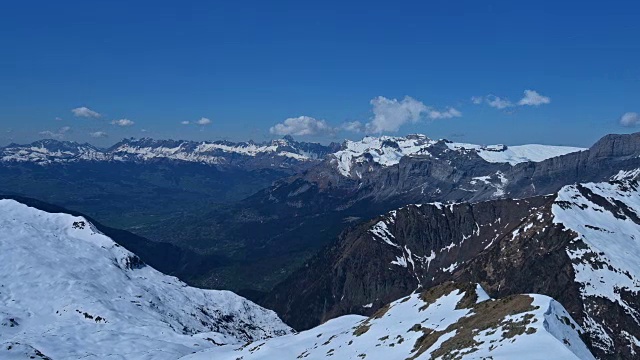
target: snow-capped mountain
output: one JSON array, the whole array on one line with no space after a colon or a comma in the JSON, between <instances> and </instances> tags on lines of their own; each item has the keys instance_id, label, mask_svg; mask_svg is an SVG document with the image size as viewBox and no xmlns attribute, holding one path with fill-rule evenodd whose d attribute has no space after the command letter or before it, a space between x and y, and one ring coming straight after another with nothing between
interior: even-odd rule
<instances>
[{"instance_id":1,"label":"snow-capped mountain","mask_svg":"<svg viewBox=\"0 0 640 360\"><path fill-rule=\"evenodd\" d=\"M584 329L592 351L601 359L618 358L631 359L640 354L640 269L636 258L640 250L640 186L634 177L640 171L628 171L615 176L617 181L564 186L557 194L517 200L506 199L474 203L438 203L405 206L351 229L273 291L265 303L276 310L295 327L303 329L344 314L371 314L389 301L411 293L417 288L425 289L453 279L480 283L491 296L500 298L521 293L541 293L558 300Z\"/></svg>"},{"instance_id":2,"label":"snow-capped mountain","mask_svg":"<svg viewBox=\"0 0 640 360\"><path fill-rule=\"evenodd\" d=\"M148 138L136 139L126 139L107 149L100 149L88 144L80 144L66 141L48 140L37 141L28 145L12 144L0 149L0 161L12 163L28 162L43 165L72 162L95 161L144 162L162 160L171 160L216 165L236 165L250 163L262 162L264 167L275 166L287 166L291 163L299 162L316 161L331 153L337 148L336 144L326 146L312 143L296 142L290 136L285 138L264 143L245 142L237 143L222 141L207 142L164 140L156 140Z\"/></svg>"},{"instance_id":3,"label":"snow-capped mountain","mask_svg":"<svg viewBox=\"0 0 640 360\"><path fill-rule=\"evenodd\" d=\"M629 171L640 167L640 134L607 135L589 149L540 160L553 154L549 147L539 154L533 145L523 147L479 146L432 140L418 135L394 138L368 138L360 142L348 142L337 151L349 166L349 176L340 173L334 148L323 159L302 161L285 156L272 161L268 154L252 156L220 151L230 165L210 165L161 157L192 153L186 150L164 155L170 149L181 148L181 142L143 141L126 141L119 145L121 161L87 161L66 163L62 166L34 166L30 163L5 162L0 165L0 190L5 193L33 197L86 213L112 226L129 230L146 237L194 248L203 253L215 254L220 260L183 275L189 282L196 278L200 286L220 288L268 290L354 222L376 216L406 204L437 202L477 202L500 198L522 198L554 193L567 184L605 181L622 170ZM316 152L299 145L294 145L305 152ZM140 149L158 149L156 155ZM573 149L560 149L562 154ZM225 204L213 209L212 204ZM519 162L524 158L536 161Z\"/></svg>"},{"instance_id":4,"label":"snow-capped mountain","mask_svg":"<svg viewBox=\"0 0 640 360\"><path fill-rule=\"evenodd\" d=\"M165 275L144 264L137 256L128 251L100 232L84 218L61 213L48 213L12 200L0 200L0 359L176 359L199 350L224 344L239 344L291 333L290 328L280 321L276 314L228 291L203 290L189 287L176 278Z\"/></svg>"},{"instance_id":5,"label":"snow-capped mountain","mask_svg":"<svg viewBox=\"0 0 640 360\"><path fill-rule=\"evenodd\" d=\"M336 318L308 331L263 341L257 341L240 346L227 346L207 350L185 357L184 360L196 360L215 359L220 360L253 359L270 360L293 359L369 359L376 360L399 359L542 359L595 359L581 339L582 329L559 303L549 297L541 295L515 295L500 299L490 299L480 285L447 283L420 293L415 293L394 302L382 308L369 318L353 315Z\"/></svg>"},{"instance_id":6,"label":"snow-capped mountain","mask_svg":"<svg viewBox=\"0 0 640 360\"><path fill-rule=\"evenodd\" d=\"M97 148L89 144L81 144L69 141L47 140L40 140L27 145L12 144L0 149L0 161L5 162L27 162L39 164L45 164L69 162L79 161L83 160L88 161L103 161L108 159L104 152Z\"/></svg>"},{"instance_id":7,"label":"snow-capped mountain","mask_svg":"<svg viewBox=\"0 0 640 360\"><path fill-rule=\"evenodd\" d=\"M531 144L517 146L495 145L484 146L474 144L458 143L445 140L433 140L421 134L416 134L403 137L393 137L389 136L373 137L368 136L359 141L346 141L340 150L331 155L330 161L342 175L347 177L362 178L364 172L372 171L371 164L387 167L398 164L403 157L437 157L441 151L437 145L445 144L448 149L460 153L474 153L484 160L491 163L507 163L513 165L526 162L537 162L574 152L586 150L585 148Z\"/></svg>"},{"instance_id":8,"label":"snow-capped mountain","mask_svg":"<svg viewBox=\"0 0 640 360\"><path fill-rule=\"evenodd\" d=\"M253 158L269 159L277 163L289 161L318 161L331 154L329 161L343 175L349 177L361 177L363 173L357 168L369 164L375 164L385 167L398 164L403 157L420 156L435 156L428 150L435 145L444 144L451 150L462 153L471 152L476 153L487 162L516 164L531 161L537 162L550 158L586 149L572 147L541 145L524 145L516 146L494 145L486 146L451 142L447 140L432 140L421 134L416 134L403 137L382 136L378 137L368 136L358 141L347 140L341 145L334 143L327 146L315 143L297 142L290 136L264 143L247 142L209 141L199 142L193 141L155 140L150 138L134 139L126 139L107 149L100 149L88 144L79 144L74 142L53 140L42 140L26 145L11 144L0 149L0 162L30 162L44 165L58 163L86 161L149 161L165 159L216 165L230 165Z\"/></svg>"}]
</instances>

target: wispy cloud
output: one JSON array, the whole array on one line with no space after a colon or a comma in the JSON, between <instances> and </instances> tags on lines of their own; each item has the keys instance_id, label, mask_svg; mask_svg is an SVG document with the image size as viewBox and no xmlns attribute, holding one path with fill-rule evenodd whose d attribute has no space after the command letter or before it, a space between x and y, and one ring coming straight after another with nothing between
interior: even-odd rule
<instances>
[{"instance_id":1,"label":"wispy cloud","mask_svg":"<svg viewBox=\"0 0 640 360\"><path fill-rule=\"evenodd\" d=\"M497 96L493 95L489 95L485 97L485 102L491 107L493 107L499 109L503 109L515 106L512 102L505 98L501 98Z\"/></svg>"},{"instance_id":2,"label":"wispy cloud","mask_svg":"<svg viewBox=\"0 0 640 360\"><path fill-rule=\"evenodd\" d=\"M550 103L551 99L538 93L537 91L528 89L524 91L524 96L516 103L511 102L509 99L490 94L485 96L472 96L470 101L474 104L479 105L484 103L491 107L501 110L518 106L537 106Z\"/></svg>"},{"instance_id":3,"label":"wispy cloud","mask_svg":"<svg viewBox=\"0 0 640 360\"><path fill-rule=\"evenodd\" d=\"M447 109L443 111L439 111L434 109L429 109L427 113L427 117L434 120L441 119L448 119L462 116L461 112L454 108L447 108Z\"/></svg>"},{"instance_id":4,"label":"wispy cloud","mask_svg":"<svg viewBox=\"0 0 640 360\"><path fill-rule=\"evenodd\" d=\"M533 90L524 90L524 96L518 103L518 105L525 106L538 106L544 104L549 104L551 101L550 97L544 96Z\"/></svg>"},{"instance_id":5,"label":"wispy cloud","mask_svg":"<svg viewBox=\"0 0 640 360\"><path fill-rule=\"evenodd\" d=\"M74 116L78 117L91 118L99 118L103 115L86 107L79 107L71 110Z\"/></svg>"},{"instance_id":6,"label":"wispy cloud","mask_svg":"<svg viewBox=\"0 0 640 360\"><path fill-rule=\"evenodd\" d=\"M325 120L320 120L307 116L300 116L293 118L289 118L280 123L277 124L270 128L270 133L277 135L311 136L331 134L335 132L335 129L328 125Z\"/></svg>"},{"instance_id":7,"label":"wispy cloud","mask_svg":"<svg viewBox=\"0 0 640 360\"><path fill-rule=\"evenodd\" d=\"M365 125L363 124L359 121L354 121L350 122L344 122L340 128L341 130L359 133L365 131Z\"/></svg>"},{"instance_id":8,"label":"wispy cloud","mask_svg":"<svg viewBox=\"0 0 640 360\"><path fill-rule=\"evenodd\" d=\"M183 121L179 122L183 125L188 125L192 122L188 121L184 120L186 121Z\"/></svg>"},{"instance_id":9,"label":"wispy cloud","mask_svg":"<svg viewBox=\"0 0 640 360\"><path fill-rule=\"evenodd\" d=\"M636 126L640 124L640 114L635 112L627 112L621 116L619 120L619 124L626 127L631 127Z\"/></svg>"},{"instance_id":10,"label":"wispy cloud","mask_svg":"<svg viewBox=\"0 0 640 360\"><path fill-rule=\"evenodd\" d=\"M134 121L124 118L123 119L115 120L111 121L111 124L123 127L133 126L135 123Z\"/></svg>"},{"instance_id":11,"label":"wispy cloud","mask_svg":"<svg viewBox=\"0 0 640 360\"><path fill-rule=\"evenodd\" d=\"M53 131L47 130L39 132L39 135L46 138L61 140L64 138L67 133L71 131L71 127L67 126L65 126L60 128L56 131Z\"/></svg>"},{"instance_id":12,"label":"wispy cloud","mask_svg":"<svg viewBox=\"0 0 640 360\"><path fill-rule=\"evenodd\" d=\"M479 105L485 102L489 106L494 108L501 109L509 108L515 106L512 102L505 98L502 98L492 94L484 96L472 96L470 101L474 104Z\"/></svg>"},{"instance_id":13,"label":"wispy cloud","mask_svg":"<svg viewBox=\"0 0 640 360\"><path fill-rule=\"evenodd\" d=\"M93 132L89 133L90 136L94 138L107 138L108 136L108 134L106 132L102 131L95 131L97 132Z\"/></svg>"}]
</instances>

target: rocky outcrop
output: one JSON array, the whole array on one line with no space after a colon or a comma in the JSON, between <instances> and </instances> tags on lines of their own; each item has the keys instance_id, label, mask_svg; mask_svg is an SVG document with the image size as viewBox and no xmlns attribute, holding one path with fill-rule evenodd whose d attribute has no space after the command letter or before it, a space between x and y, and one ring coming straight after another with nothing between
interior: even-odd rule
<instances>
[{"instance_id":1,"label":"rocky outcrop","mask_svg":"<svg viewBox=\"0 0 640 360\"><path fill-rule=\"evenodd\" d=\"M345 232L329 248L318 255L269 294L264 303L273 308L294 327L305 329L338 316L352 313L370 315L389 301L451 280L477 282L493 297L503 297L521 293L540 293L557 299L586 331L586 341L596 356L605 359L633 359L640 348L640 301L640 270L634 257L640 247L640 192L636 180L624 180L611 183L596 183L563 187L557 194L518 200L497 200L476 203L413 205L400 208Z\"/></svg>"}]
</instances>

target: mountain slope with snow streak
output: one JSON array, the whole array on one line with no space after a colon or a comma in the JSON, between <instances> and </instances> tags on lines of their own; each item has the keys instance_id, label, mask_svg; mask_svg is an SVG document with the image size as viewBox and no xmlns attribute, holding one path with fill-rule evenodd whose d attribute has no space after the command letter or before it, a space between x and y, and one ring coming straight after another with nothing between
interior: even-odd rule
<instances>
[{"instance_id":1,"label":"mountain slope with snow streak","mask_svg":"<svg viewBox=\"0 0 640 360\"><path fill-rule=\"evenodd\" d=\"M640 186L635 178L635 170L617 177L625 180L564 186L557 194L521 199L505 199L471 203L437 203L410 205L394 210L346 231L326 249L273 290L265 303L279 313L283 319L298 329L305 329L341 315L352 314L370 315L390 300L452 280L480 283L491 296L497 298L524 293L535 293L547 295L562 303L584 330L591 350L601 359L634 359L640 355L640 266L637 259L640 252Z\"/></svg>"},{"instance_id":2,"label":"mountain slope with snow streak","mask_svg":"<svg viewBox=\"0 0 640 360\"><path fill-rule=\"evenodd\" d=\"M99 232L84 218L60 213L52 214L22 204L13 200L0 200L0 358L28 359L32 356L55 359L175 359L201 349L222 344L237 344L286 334L292 332L274 313L228 291L203 290L189 287L176 278L165 275L144 264L140 259Z\"/></svg>"},{"instance_id":3,"label":"mountain slope with snow streak","mask_svg":"<svg viewBox=\"0 0 640 360\"><path fill-rule=\"evenodd\" d=\"M376 137L368 136L358 141L347 140L341 145L333 143L327 146L312 143L298 142L289 137L262 143L247 142L209 141L200 142L192 141L157 140L148 138L136 139L126 139L105 150L99 149L89 144L80 144L68 141L43 140L27 145L12 144L0 149L0 161L5 162L29 162L43 165L82 161L148 161L160 159L166 159L217 165L233 164L241 158L278 158L282 161L320 161L327 155L331 155L331 161L342 175L350 177L352 168L359 164L370 162L383 166L396 165L404 156L432 156L428 149L437 143L445 143L449 149L460 152L474 152L488 162L516 164L529 161L539 162L549 158L584 150L583 148L541 145L536 144L515 146L496 145L486 146L451 142L446 140L432 140L420 133L401 137L384 136Z\"/></svg>"},{"instance_id":4,"label":"mountain slope with snow streak","mask_svg":"<svg viewBox=\"0 0 640 360\"><path fill-rule=\"evenodd\" d=\"M580 359L589 360L594 358L580 338L581 329L561 305L551 298L540 295L516 295L501 299L490 299L479 285L446 283L423 292L413 294L387 305L369 318L353 315L348 315L331 320L311 330L264 341L257 341L241 346L223 346L187 356L182 360L233 360L237 359L252 360L324 359L328 358L357 360L418 359L450 358L461 359Z\"/></svg>"},{"instance_id":5,"label":"mountain slope with snow streak","mask_svg":"<svg viewBox=\"0 0 640 360\"><path fill-rule=\"evenodd\" d=\"M615 352L617 342L612 338L621 333L628 341L627 345L634 354L639 351L640 341L637 337L640 329L640 263L637 258L640 253L640 186L636 180L623 180L604 183L591 183L568 186L561 190L553 207L554 223L560 224L575 234L574 244L566 250L572 261L576 282L580 284L580 290L584 303L586 316L585 323L592 325L586 328L595 340L594 345L608 352ZM628 315L623 324L603 321L600 317L602 311L613 311L613 308ZM633 327L635 331L629 331L628 327Z\"/></svg>"},{"instance_id":6,"label":"mountain slope with snow streak","mask_svg":"<svg viewBox=\"0 0 640 360\"><path fill-rule=\"evenodd\" d=\"M447 140L433 140L422 134L415 134L404 137L385 136L375 137L368 136L359 141L345 141L340 150L331 155L331 162L343 176L352 177L362 177L362 171L358 171L357 166L371 163L385 167L398 164L401 158L408 156L420 156L435 157L440 156L440 150L431 148L439 144L445 144L448 149L461 153L474 153L486 161L492 163L506 163L513 165L525 162L539 162L555 157L585 150L585 148L543 145L535 144L514 146L498 145L491 145L487 146L452 142Z\"/></svg>"},{"instance_id":7,"label":"mountain slope with snow streak","mask_svg":"<svg viewBox=\"0 0 640 360\"><path fill-rule=\"evenodd\" d=\"M481 146L472 144L456 143L452 142L446 144L450 149L461 151L474 151L487 162L496 163L507 163L514 165L525 162L540 162L552 158L575 152L587 150L586 148L532 144L512 146L501 145Z\"/></svg>"},{"instance_id":8,"label":"mountain slope with snow streak","mask_svg":"<svg viewBox=\"0 0 640 360\"><path fill-rule=\"evenodd\" d=\"M12 144L0 149L0 161L10 163L35 163L41 165L62 164L72 162L93 161L144 162L159 160L170 160L190 162L214 165L234 165L239 163L260 161L265 163L262 167L275 166L287 166L288 162L298 162L317 161L336 150L339 145L333 144L328 146L312 143L297 142L290 137L263 143L245 142L236 143L225 141L205 141L201 142L191 141L157 140L148 138L123 140L108 149L100 149L88 144L80 144L68 141L46 140L37 141L27 145Z\"/></svg>"}]
</instances>

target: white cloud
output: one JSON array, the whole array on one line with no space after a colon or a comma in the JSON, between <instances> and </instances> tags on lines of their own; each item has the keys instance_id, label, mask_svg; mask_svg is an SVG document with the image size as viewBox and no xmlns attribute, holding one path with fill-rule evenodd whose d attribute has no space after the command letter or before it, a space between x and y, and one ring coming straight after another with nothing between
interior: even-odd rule
<instances>
[{"instance_id":1,"label":"white cloud","mask_svg":"<svg viewBox=\"0 0 640 360\"><path fill-rule=\"evenodd\" d=\"M58 121L62 121L63 119L59 117L55 117L55 120Z\"/></svg>"},{"instance_id":2,"label":"white cloud","mask_svg":"<svg viewBox=\"0 0 640 360\"><path fill-rule=\"evenodd\" d=\"M471 99L472 103L477 105L481 104L484 100L485 99L481 96L472 96Z\"/></svg>"},{"instance_id":3,"label":"white cloud","mask_svg":"<svg viewBox=\"0 0 640 360\"><path fill-rule=\"evenodd\" d=\"M499 109L503 109L515 106L511 101L505 98L502 98L492 94L485 96L472 96L470 101L474 104L479 105L485 103L491 107Z\"/></svg>"},{"instance_id":4,"label":"white cloud","mask_svg":"<svg viewBox=\"0 0 640 360\"><path fill-rule=\"evenodd\" d=\"M364 131L364 125L359 121L354 121L350 122L347 122L343 124L340 128L343 130L348 131L359 133Z\"/></svg>"},{"instance_id":5,"label":"white cloud","mask_svg":"<svg viewBox=\"0 0 640 360\"><path fill-rule=\"evenodd\" d=\"M549 104L552 100L548 97L544 96L533 90L524 90L524 96L518 103L518 105L525 106L538 106L544 104Z\"/></svg>"},{"instance_id":6,"label":"white cloud","mask_svg":"<svg viewBox=\"0 0 640 360\"><path fill-rule=\"evenodd\" d=\"M206 125L211 124L211 120L207 118L203 117L201 119L195 122L196 124L201 125Z\"/></svg>"},{"instance_id":7,"label":"white cloud","mask_svg":"<svg viewBox=\"0 0 640 360\"><path fill-rule=\"evenodd\" d=\"M184 125L189 125L190 123L190 121L181 121L181 124Z\"/></svg>"},{"instance_id":8,"label":"white cloud","mask_svg":"<svg viewBox=\"0 0 640 360\"><path fill-rule=\"evenodd\" d=\"M369 101L373 107L374 118L366 126L367 132L374 133L380 133L386 131L397 132L402 125L409 122L417 122L420 118L422 113L428 110L427 106L421 102L406 95L403 100L399 101L396 99L389 99L382 96L379 96Z\"/></svg>"},{"instance_id":9,"label":"white cloud","mask_svg":"<svg viewBox=\"0 0 640 360\"><path fill-rule=\"evenodd\" d=\"M620 125L628 127L636 126L640 124L640 114L635 112L628 112L624 114L623 114L620 119L619 121Z\"/></svg>"},{"instance_id":10,"label":"white cloud","mask_svg":"<svg viewBox=\"0 0 640 360\"><path fill-rule=\"evenodd\" d=\"M435 120L440 119L448 119L456 117L461 117L462 113L456 109L454 108L448 108L444 111L440 111L433 109L430 108L427 113L428 118L431 119Z\"/></svg>"},{"instance_id":11,"label":"white cloud","mask_svg":"<svg viewBox=\"0 0 640 360\"><path fill-rule=\"evenodd\" d=\"M415 123L425 116L432 120L453 118L462 116L461 112L454 108L449 108L443 111L437 110L417 100L407 96L399 102L397 99L389 99L382 96L378 96L370 101L373 108L373 118L370 122L366 124L366 131L370 133L397 132L401 126L407 123Z\"/></svg>"},{"instance_id":12,"label":"white cloud","mask_svg":"<svg viewBox=\"0 0 640 360\"><path fill-rule=\"evenodd\" d=\"M298 116L300 117L286 119L283 123L279 123L270 128L270 133L277 135L293 135L297 136L330 134L335 132L335 130L327 124L325 120L318 120L312 117L306 116Z\"/></svg>"},{"instance_id":13,"label":"white cloud","mask_svg":"<svg viewBox=\"0 0 640 360\"><path fill-rule=\"evenodd\" d=\"M542 95L535 91L526 89L524 92L524 97L515 104L506 98L502 98L492 94L485 96L471 96L471 103L478 105L484 103L494 108L500 109L500 110L517 106L538 106L543 104L547 104L551 102L550 98Z\"/></svg>"},{"instance_id":14,"label":"white cloud","mask_svg":"<svg viewBox=\"0 0 640 360\"><path fill-rule=\"evenodd\" d=\"M39 132L39 133L42 137L60 140L64 138L65 134L69 132L72 128L68 126L63 126L65 127L62 127L56 131L50 131L48 130Z\"/></svg>"},{"instance_id":15,"label":"white cloud","mask_svg":"<svg viewBox=\"0 0 640 360\"><path fill-rule=\"evenodd\" d=\"M93 132L89 133L90 136L94 138L104 138L108 137L108 134L106 132L102 131L95 131L97 132Z\"/></svg>"},{"instance_id":16,"label":"white cloud","mask_svg":"<svg viewBox=\"0 0 640 360\"><path fill-rule=\"evenodd\" d=\"M508 99L498 97L498 96L493 95L489 95L485 97L485 102L490 106L499 109L503 109L514 106L513 102L512 104Z\"/></svg>"},{"instance_id":17,"label":"white cloud","mask_svg":"<svg viewBox=\"0 0 640 360\"><path fill-rule=\"evenodd\" d=\"M120 120L115 120L111 121L111 124L123 127L126 127L131 126L135 124L135 122L128 119L118 119Z\"/></svg>"},{"instance_id":18,"label":"white cloud","mask_svg":"<svg viewBox=\"0 0 640 360\"><path fill-rule=\"evenodd\" d=\"M103 115L90 109L86 107L79 107L71 110L71 111L76 117L95 118L99 118Z\"/></svg>"}]
</instances>

